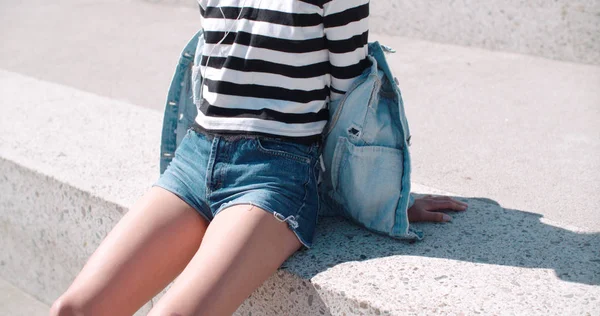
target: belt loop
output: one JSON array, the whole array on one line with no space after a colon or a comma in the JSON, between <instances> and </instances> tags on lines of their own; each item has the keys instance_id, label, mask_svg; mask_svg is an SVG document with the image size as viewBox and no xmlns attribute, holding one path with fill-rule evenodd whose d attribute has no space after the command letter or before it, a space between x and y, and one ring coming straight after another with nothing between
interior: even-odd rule
<instances>
[{"instance_id":1,"label":"belt loop","mask_svg":"<svg viewBox=\"0 0 600 316\"><path fill-rule=\"evenodd\" d=\"M197 133L202 135L211 141L214 139L214 135L213 135L207 131L201 126L196 122L194 121L191 126L190 128L196 132Z\"/></svg>"}]
</instances>

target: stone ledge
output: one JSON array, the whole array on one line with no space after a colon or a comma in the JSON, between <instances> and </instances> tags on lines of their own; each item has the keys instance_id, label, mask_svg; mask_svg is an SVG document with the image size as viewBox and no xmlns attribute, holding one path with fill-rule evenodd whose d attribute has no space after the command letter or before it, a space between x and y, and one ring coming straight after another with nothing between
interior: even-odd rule
<instances>
[{"instance_id":1,"label":"stone ledge","mask_svg":"<svg viewBox=\"0 0 600 316\"><path fill-rule=\"evenodd\" d=\"M484 1L470 0L441 2L436 1L385 0L371 1L369 26L371 32L433 41L437 42L528 54L560 60L600 65L600 43L597 39L600 28L600 2L584 0L536 1L535 3L517 0L503 1ZM156 4L182 6L197 10L197 5L194 1L172 0L143 0L143 2Z\"/></svg>"},{"instance_id":2,"label":"stone ledge","mask_svg":"<svg viewBox=\"0 0 600 316\"><path fill-rule=\"evenodd\" d=\"M4 315L19 316L47 316L50 307L42 303L37 300L13 285L0 278L0 314Z\"/></svg>"},{"instance_id":3,"label":"stone ledge","mask_svg":"<svg viewBox=\"0 0 600 316\"><path fill-rule=\"evenodd\" d=\"M596 39L600 27L600 5L599 1L580 0L538 1L534 2L517 0L503 1L482 1L470 0L442 2L438 1L381 0L371 2L371 31L396 36L402 36L452 44L480 47L489 49L528 54L560 60L600 65L600 42Z\"/></svg>"},{"instance_id":4,"label":"stone ledge","mask_svg":"<svg viewBox=\"0 0 600 316\"><path fill-rule=\"evenodd\" d=\"M504 209L492 200L471 198L469 212L456 215L453 223L445 225L424 224L418 226L427 233L424 242L411 244L376 235L338 219L321 219L314 249L297 253L241 306L237 314L286 315L434 314L473 313L498 314L503 313L552 315L598 313L600 275L596 263L600 241L597 233L545 224L538 214ZM131 203L149 187L158 175L158 150L161 113L13 73L0 70L0 105L3 111L0 121L0 197L1 262L0 276L48 304L63 291L104 236ZM415 185L415 190L422 193L446 193ZM148 311L151 301L140 313Z\"/></svg>"}]
</instances>

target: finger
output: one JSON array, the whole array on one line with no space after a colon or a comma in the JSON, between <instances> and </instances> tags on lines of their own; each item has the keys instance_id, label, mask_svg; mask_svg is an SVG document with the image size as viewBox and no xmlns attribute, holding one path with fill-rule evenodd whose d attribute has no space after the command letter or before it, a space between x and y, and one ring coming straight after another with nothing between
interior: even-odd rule
<instances>
[{"instance_id":1,"label":"finger","mask_svg":"<svg viewBox=\"0 0 600 316\"><path fill-rule=\"evenodd\" d=\"M451 198L451 200L457 203L466 207L468 207L468 203L466 203L457 199L453 198Z\"/></svg>"},{"instance_id":2,"label":"finger","mask_svg":"<svg viewBox=\"0 0 600 316\"><path fill-rule=\"evenodd\" d=\"M436 200L441 201L445 201L454 203L466 207L464 208L468 207L468 204L458 200L450 197L448 196L440 196L439 199Z\"/></svg>"},{"instance_id":3,"label":"finger","mask_svg":"<svg viewBox=\"0 0 600 316\"><path fill-rule=\"evenodd\" d=\"M422 212L417 220L417 221L432 222L448 222L452 221L452 217L446 214L438 212L434 212L427 211L423 212Z\"/></svg>"},{"instance_id":4,"label":"finger","mask_svg":"<svg viewBox=\"0 0 600 316\"><path fill-rule=\"evenodd\" d=\"M447 209L450 210L458 211L462 211L466 210L467 206L456 203L456 201L450 200L434 200L432 201L427 201L430 202L425 205L424 206L427 211L434 211Z\"/></svg>"},{"instance_id":5,"label":"finger","mask_svg":"<svg viewBox=\"0 0 600 316\"><path fill-rule=\"evenodd\" d=\"M467 206L468 204L461 201L457 199L447 196L438 196L434 199L438 200L451 201L452 201L459 204Z\"/></svg>"},{"instance_id":6,"label":"finger","mask_svg":"<svg viewBox=\"0 0 600 316\"><path fill-rule=\"evenodd\" d=\"M436 202L443 201L451 201L458 204L468 207L468 204L448 196L433 196L429 195L428 197L427 195L427 200L436 201Z\"/></svg>"}]
</instances>

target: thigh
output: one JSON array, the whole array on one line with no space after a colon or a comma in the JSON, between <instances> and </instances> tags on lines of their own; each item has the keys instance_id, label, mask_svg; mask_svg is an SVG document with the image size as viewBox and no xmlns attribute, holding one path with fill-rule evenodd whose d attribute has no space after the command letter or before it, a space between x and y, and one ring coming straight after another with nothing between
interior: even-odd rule
<instances>
[{"instance_id":1,"label":"thigh","mask_svg":"<svg viewBox=\"0 0 600 316\"><path fill-rule=\"evenodd\" d=\"M226 208L217 214L207 230L201 247L170 289L154 308L149 315L231 315L244 300L270 276L274 273L281 264L302 245L287 223L279 221L270 213L253 205L243 204Z\"/></svg>"},{"instance_id":2,"label":"thigh","mask_svg":"<svg viewBox=\"0 0 600 316\"><path fill-rule=\"evenodd\" d=\"M107 236L85 265L70 287L53 306L54 314L70 314L61 312L68 310L86 315L131 315L176 277L185 267L197 251L209 223L191 207L176 195L160 187L152 187L123 217Z\"/></svg>"}]
</instances>

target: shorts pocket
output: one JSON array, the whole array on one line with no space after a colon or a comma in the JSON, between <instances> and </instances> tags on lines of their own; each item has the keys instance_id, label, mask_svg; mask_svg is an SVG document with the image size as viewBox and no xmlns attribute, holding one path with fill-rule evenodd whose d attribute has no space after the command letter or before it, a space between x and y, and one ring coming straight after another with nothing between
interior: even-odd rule
<instances>
[{"instance_id":1,"label":"shorts pocket","mask_svg":"<svg viewBox=\"0 0 600 316\"><path fill-rule=\"evenodd\" d=\"M311 145L306 145L290 142L288 142L272 138L258 137L257 140L257 144L258 150L264 153L272 155L286 158L309 164L311 160L312 149Z\"/></svg>"},{"instance_id":2,"label":"shorts pocket","mask_svg":"<svg viewBox=\"0 0 600 316\"><path fill-rule=\"evenodd\" d=\"M184 152L189 153L189 152L194 150L195 146L193 136L193 131L189 128L184 135L179 143L177 148L175 152L176 157Z\"/></svg>"},{"instance_id":3,"label":"shorts pocket","mask_svg":"<svg viewBox=\"0 0 600 316\"><path fill-rule=\"evenodd\" d=\"M394 225L396 216L396 211L401 195L401 182L403 171L403 155L401 150L382 146L357 146L349 142L347 138L340 137L337 142L332 165L332 173L333 199L342 206L343 215L371 229L385 233L389 233Z\"/></svg>"}]
</instances>

